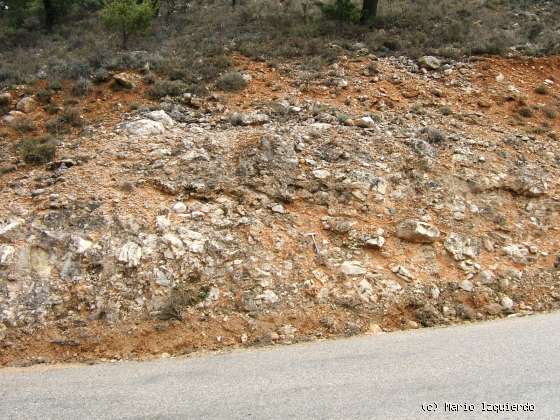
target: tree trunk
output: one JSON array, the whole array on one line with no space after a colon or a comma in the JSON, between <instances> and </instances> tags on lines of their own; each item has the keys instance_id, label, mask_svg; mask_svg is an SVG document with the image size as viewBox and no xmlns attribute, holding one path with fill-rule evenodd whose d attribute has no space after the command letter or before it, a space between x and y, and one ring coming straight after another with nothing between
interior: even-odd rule
<instances>
[{"instance_id":1,"label":"tree trunk","mask_svg":"<svg viewBox=\"0 0 560 420\"><path fill-rule=\"evenodd\" d=\"M43 0L43 3L45 15L45 26L47 30L47 31L51 32L54 25L56 12L53 4L52 0Z\"/></svg>"},{"instance_id":2,"label":"tree trunk","mask_svg":"<svg viewBox=\"0 0 560 420\"><path fill-rule=\"evenodd\" d=\"M128 31L124 30L122 31L121 46L123 50L127 50L128 48L128 41L129 35Z\"/></svg>"},{"instance_id":3,"label":"tree trunk","mask_svg":"<svg viewBox=\"0 0 560 420\"><path fill-rule=\"evenodd\" d=\"M232 7L235 7L236 5L236 0L232 0Z\"/></svg>"},{"instance_id":4,"label":"tree trunk","mask_svg":"<svg viewBox=\"0 0 560 420\"><path fill-rule=\"evenodd\" d=\"M377 13L378 4L378 0L363 0L363 5L360 18L360 22L362 23L366 23L370 21L371 19L376 17Z\"/></svg>"}]
</instances>

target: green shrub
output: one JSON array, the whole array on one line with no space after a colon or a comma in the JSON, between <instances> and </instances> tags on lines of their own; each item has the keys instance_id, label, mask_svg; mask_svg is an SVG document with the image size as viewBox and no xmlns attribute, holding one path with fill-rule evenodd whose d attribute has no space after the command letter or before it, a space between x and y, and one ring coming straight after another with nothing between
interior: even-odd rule
<instances>
[{"instance_id":1,"label":"green shrub","mask_svg":"<svg viewBox=\"0 0 560 420\"><path fill-rule=\"evenodd\" d=\"M549 93L549 89L546 85L542 84L535 88L535 93L542 95L546 95Z\"/></svg>"},{"instance_id":2,"label":"green shrub","mask_svg":"<svg viewBox=\"0 0 560 420\"><path fill-rule=\"evenodd\" d=\"M187 91L188 87L184 82L180 81L160 80L162 81L156 81L152 88L150 89L149 94L152 97L158 99L167 96L174 97L179 96Z\"/></svg>"},{"instance_id":3,"label":"green shrub","mask_svg":"<svg viewBox=\"0 0 560 420\"><path fill-rule=\"evenodd\" d=\"M360 11L353 2L352 0L335 0L334 4L321 4L320 8L322 12L326 18L343 22L357 22L360 17Z\"/></svg>"},{"instance_id":4,"label":"green shrub","mask_svg":"<svg viewBox=\"0 0 560 420\"><path fill-rule=\"evenodd\" d=\"M61 82L58 80L53 80L51 81L50 81L48 86L50 90L57 91L61 91L63 88Z\"/></svg>"},{"instance_id":5,"label":"green shrub","mask_svg":"<svg viewBox=\"0 0 560 420\"><path fill-rule=\"evenodd\" d=\"M217 87L222 90L230 92L231 91L238 91L243 89L247 86L247 82L244 78L242 74L238 72L229 72L220 77L217 82Z\"/></svg>"},{"instance_id":6,"label":"green shrub","mask_svg":"<svg viewBox=\"0 0 560 420\"><path fill-rule=\"evenodd\" d=\"M38 101L43 104L49 104L52 98L52 92L48 90L43 89L38 91L36 95L35 95Z\"/></svg>"},{"instance_id":7,"label":"green shrub","mask_svg":"<svg viewBox=\"0 0 560 420\"><path fill-rule=\"evenodd\" d=\"M99 68L94 72L93 77L94 82L100 84L98 83L103 83L109 81L111 78L111 74L104 68Z\"/></svg>"},{"instance_id":8,"label":"green shrub","mask_svg":"<svg viewBox=\"0 0 560 420\"><path fill-rule=\"evenodd\" d=\"M101 19L106 28L121 35L121 45L123 49L127 48L130 35L144 33L147 31L151 24L154 13L152 2L148 1L144 1L139 3L135 0L112 0L106 4L101 13Z\"/></svg>"},{"instance_id":9,"label":"green shrub","mask_svg":"<svg viewBox=\"0 0 560 420\"><path fill-rule=\"evenodd\" d=\"M53 160L56 150L56 141L50 136L44 136L46 137L25 139L20 142L17 147L23 159L26 163L35 164L45 163Z\"/></svg>"}]
</instances>

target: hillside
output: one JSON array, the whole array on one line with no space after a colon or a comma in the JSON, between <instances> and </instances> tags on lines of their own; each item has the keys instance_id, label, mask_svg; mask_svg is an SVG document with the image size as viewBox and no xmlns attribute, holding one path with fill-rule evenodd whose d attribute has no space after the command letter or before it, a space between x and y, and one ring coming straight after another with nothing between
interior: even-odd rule
<instances>
[{"instance_id":1,"label":"hillside","mask_svg":"<svg viewBox=\"0 0 560 420\"><path fill-rule=\"evenodd\" d=\"M128 69L108 69L77 81L39 77L26 83L6 83L0 95L0 365L130 359L254 345L284 344L316 339L445 325L555 310L560 307L559 202L560 57L521 54L452 57L424 55L381 54L360 41L345 45L328 43L329 60L316 62L312 71L305 57L265 59L237 50L223 52L228 65L201 90L153 69L154 54L138 51L125 53L136 63Z\"/></svg>"}]
</instances>

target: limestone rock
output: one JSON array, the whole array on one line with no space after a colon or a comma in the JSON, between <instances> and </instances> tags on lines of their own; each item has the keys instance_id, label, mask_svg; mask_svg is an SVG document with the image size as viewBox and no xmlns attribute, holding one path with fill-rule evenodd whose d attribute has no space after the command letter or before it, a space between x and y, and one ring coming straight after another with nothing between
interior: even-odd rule
<instances>
[{"instance_id":1,"label":"limestone rock","mask_svg":"<svg viewBox=\"0 0 560 420\"><path fill-rule=\"evenodd\" d=\"M418 61L422 66L431 70L436 70L440 68L442 64L441 65L441 61L437 58L433 56L421 56Z\"/></svg>"},{"instance_id":2,"label":"limestone rock","mask_svg":"<svg viewBox=\"0 0 560 420\"><path fill-rule=\"evenodd\" d=\"M17 103L16 108L18 111L26 113L30 113L34 111L37 107L37 102L31 97L24 97Z\"/></svg>"},{"instance_id":3,"label":"limestone rock","mask_svg":"<svg viewBox=\"0 0 560 420\"><path fill-rule=\"evenodd\" d=\"M478 256L480 252L481 245L479 240L473 238L469 238L457 233L452 232L447 238L444 243L445 249L452 255L455 260L459 261L463 260L467 258L474 258Z\"/></svg>"},{"instance_id":4,"label":"limestone rock","mask_svg":"<svg viewBox=\"0 0 560 420\"><path fill-rule=\"evenodd\" d=\"M342 273L347 275L350 276L355 276L362 275L368 272L367 271L367 270L359 265L358 263L349 261L346 261L341 264L339 268Z\"/></svg>"},{"instance_id":5,"label":"limestone rock","mask_svg":"<svg viewBox=\"0 0 560 420\"><path fill-rule=\"evenodd\" d=\"M15 249L13 246L7 245L0 245L0 267L5 267L10 265L14 262Z\"/></svg>"},{"instance_id":6,"label":"limestone rock","mask_svg":"<svg viewBox=\"0 0 560 420\"><path fill-rule=\"evenodd\" d=\"M134 89L136 86L136 84L134 75L127 73L122 73L114 74L113 79L117 84L126 89Z\"/></svg>"},{"instance_id":7,"label":"limestone rock","mask_svg":"<svg viewBox=\"0 0 560 420\"><path fill-rule=\"evenodd\" d=\"M412 219L408 219L401 221L397 227L396 236L401 239L411 242L422 243L431 243L438 239L440 235L439 230L433 226L424 222Z\"/></svg>"},{"instance_id":8,"label":"limestone rock","mask_svg":"<svg viewBox=\"0 0 560 420\"><path fill-rule=\"evenodd\" d=\"M173 128L174 124L175 124L173 120L165 111L161 110L156 110L158 111L153 111L147 114L146 115L147 118L154 121L159 122L167 129Z\"/></svg>"},{"instance_id":9,"label":"limestone rock","mask_svg":"<svg viewBox=\"0 0 560 420\"><path fill-rule=\"evenodd\" d=\"M133 135L142 136L148 136L162 134L165 132L165 127L161 122L155 121L148 119L143 119L135 121L126 124L125 127L128 132Z\"/></svg>"},{"instance_id":10,"label":"limestone rock","mask_svg":"<svg viewBox=\"0 0 560 420\"><path fill-rule=\"evenodd\" d=\"M512 244L502 248L503 252L511 258L514 262L522 264L527 264L529 255L529 250L525 246L518 244Z\"/></svg>"},{"instance_id":11,"label":"limestone rock","mask_svg":"<svg viewBox=\"0 0 560 420\"><path fill-rule=\"evenodd\" d=\"M258 113L252 112L254 113L235 113L231 115L230 120L234 125L248 126L255 125L261 125L266 123L270 121L270 119L267 114Z\"/></svg>"},{"instance_id":12,"label":"limestone rock","mask_svg":"<svg viewBox=\"0 0 560 420\"><path fill-rule=\"evenodd\" d=\"M118 261L126 264L130 267L135 267L139 265L142 257L142 248L137 244L133 242L127 242L122 248L118 257Z\"/></svg>"},{"instance_id":13,"label":"limestone rock","mask_svg":"<svg viewBox=\"0 0 560 420\"><path fill-rule=\"evenodd\" d=\"M366 116L355 120L353 120L355 126L362 128L372 128L376 125L375 124L374 120L370 117Z\"/></svg>"}]
</instances>

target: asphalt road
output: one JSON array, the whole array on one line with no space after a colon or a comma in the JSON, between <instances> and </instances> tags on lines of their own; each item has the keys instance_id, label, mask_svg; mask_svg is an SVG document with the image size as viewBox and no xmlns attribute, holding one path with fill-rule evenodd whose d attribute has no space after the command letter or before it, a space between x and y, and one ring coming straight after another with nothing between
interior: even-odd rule
<instances>
[{"instance_id":1,"label":"asphalt road","mask_svg":"<svg viewBox=\"0 0 560 420\"><path fill-rule=\"evenodd\" d=\"M224 418L286 419L291 418L363 418L404 419L427 418L519 418L560 419L560 313L456 327L387 334L256 350L144 362L128 362L87 366L42 366L30 368L0 370L0 419L35 419ZM528 404L517 408L533 411L502 411L498 413L482 410L507 409L507 404ZM444 403L467 404L455 412Z\"/></svg>"}]
</instances>

